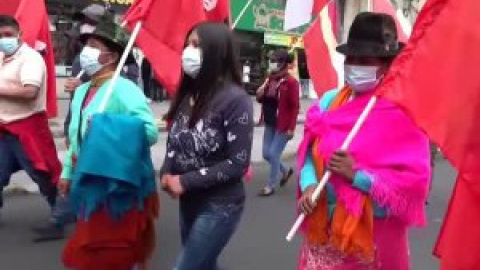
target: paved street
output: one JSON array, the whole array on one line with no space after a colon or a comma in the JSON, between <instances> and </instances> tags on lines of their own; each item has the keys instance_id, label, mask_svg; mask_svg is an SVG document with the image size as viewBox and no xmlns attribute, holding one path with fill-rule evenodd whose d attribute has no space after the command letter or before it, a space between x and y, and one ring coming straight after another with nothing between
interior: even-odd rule
<instances>
[{"instance_id":1,"label":"paved street","mask_svg":"<svg viewBox=\"0 0 480 270\"><path fill-rule=\"evenodd\" d=\"M231 243L225 251L221 260L227 270L295 269L298 251L299 237L291 244L286 243L284 238L295 217L295 186L291 183L271 198L262 198L255 196L267 177L268 169L262 160L261 147L263 128L256 127L254 137L254 146L252 158L254 165L254 181L247 184L248 197L246 211L238 231ZM60 258L64 241L40 244L31 243L32 234L29 227L44 221L48 214L48 209L41 196L33 194L28 195L10 194L5 199L6 203L0 223L0 269L26 270L37 269L58 270L63 269ZM433 270L438 268L436 262L431 253L451 191L455 172L444 160L438 159L434 184L428 208L429 225L426 229L413 230L411 234L411 253L414 270ZM163 193L161 218L158 223L158 246L151 264L151 269L171 270L179 247L178 204ZM294 164L293 159L304 127L300 123L297 128L295 139L286 147L285 156L291 166ZM152 149L155 166L158 170L162 162L165 146L166 133L161 131L158 144ZM13 176L12 186L36 192L37 188L23 172ZM62 120L67 110L68 100L59 99L60 117L51 123L52 130L60 136ZM157 118L161 117L168 107L167 103L151 104ZM59 157L63 158L65 151L62 138L57 136L56 141ZM304 119L304 114L311 101L303 100L300 119ZM256 119L259 115L259 106L255 105Z\"/></svg>"},{"instance_id":2,"label":"paved street","mask_svg":"<svg viewBox=\"0 0 480 270\"><path fill-rule=\"evenodd\" d=\"M266 166L261 163L255 163L255 180L247 185L248 198L246 211L238 232L225 251L221 260L228 270L295 269L299 240L292 244L287 244L284 240L285 234L294 220L295 191L292 183L270 198L260 198L255 195L266 177L267 171ZM0 230L0 269L28 270L37 269L59 270L63 269L59 259L64 241L42 244L35 244L31 242L30 227L44 220L48 213L47 207L42 199L36 195L9 195L6 199L6 205ZM435 259L430 255L438 232L451 189L455 173L444 160L439 160L436 169L436 177L428 208L429 220L429 226L424 229L411 231L411 239L413 270L431 270L438 269ZM159 244L151 265L151 269L167 270L171 269L179 248L179 237L177 207L177 203L163 194L161 218L157 226L159 230Z\"/></svg>"}]
</instances>

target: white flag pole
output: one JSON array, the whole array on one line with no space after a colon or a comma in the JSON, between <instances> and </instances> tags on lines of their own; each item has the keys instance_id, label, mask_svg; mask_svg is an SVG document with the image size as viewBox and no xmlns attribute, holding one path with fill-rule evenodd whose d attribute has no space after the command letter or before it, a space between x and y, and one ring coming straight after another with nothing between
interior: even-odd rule
<instances>
[{"instance_id":1,"label":"white flag pole","mask_svg":"<svg viewBox=\"0 0 480 270\"><path fill-rule=\"evenodd\" d=\"M249 0L249 1L243 8L236 19L235 20L231 27L232 30L235 29L238 24L244 15L245 13L253 2L253 0Z\"/></svg>"},{"instance_id":2,"label":"white flag pole","mask_svg":"<svg viewBox=\"0 0 480 270\"><path fill-rule=\"evenodd\" d=\"M86 72L83 70L81 70L75 77L76 79L80 79L84 74Z\"/></svg>"},{"instance_id":3,"label":"white flag pole","mask_svg":"<svg viewBox=\"0 0 480 270\"><path fill-rule=\"evenodd\" d=\"M351 143L358 133L377 101L377 97L373 96L370 100L362 113L359 117L354 126L348 135L341 147L341 150L347 150ZM317 201L322 191L332 175L331 171L327 170L320 182L315 189L314 193L312 195L312 201L315 202ZM293 226L287 235L286 240L290 242L293 238L303 222L306 217L306 215L302 213L297 219Z\"/></svg>"},{"instance_id":4,"label":"white flag pole","mask_svg":"<svg viewBox=\"0 0 480 270\"><path fill-rule=\"evenodd\" d=\"M140 21L138 22L137 22L128 42L126 47L120 59L119 63L117 67L110 83L108 86L105 96L100 105L98 113L99 112L100 113L104 112L108 101L113 93L116 82L117 81L126 62L130 52L132 49L136 39L137 38L142 26L142 22ZM122 25L123 26L127 25L125 21Z\"/></svg>"}]
</instances>

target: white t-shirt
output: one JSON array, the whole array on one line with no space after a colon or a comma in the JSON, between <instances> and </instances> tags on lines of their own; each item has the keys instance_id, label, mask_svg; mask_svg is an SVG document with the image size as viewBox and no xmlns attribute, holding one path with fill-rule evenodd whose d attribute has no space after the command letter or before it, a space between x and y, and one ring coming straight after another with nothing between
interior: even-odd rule
<instances>
[{"instance_id":1,"label":"white t-shirt","mask_svg":"<svg viewBox=\"0 0 480 270\"><path fill-rule=\"evenodd\" d=\"M29 100L25 100L5 98L0 95L0 122L8 123L20 120L25 119L36 113L41 112L46 110L46 66L43 58L39 53L24 43L14 55L8 58L0 56L0 80L6 80L19 82L23 85L32 85L40 88L39 92L35 99Z\"/></svg>"}]
</instances>

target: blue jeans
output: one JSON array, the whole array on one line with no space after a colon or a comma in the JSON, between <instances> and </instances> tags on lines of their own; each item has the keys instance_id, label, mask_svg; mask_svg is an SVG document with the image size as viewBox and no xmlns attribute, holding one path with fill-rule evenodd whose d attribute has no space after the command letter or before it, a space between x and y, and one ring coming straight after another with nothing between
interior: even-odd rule
<instances>
[{"instance_id":1,"label":"blue jeans","mask_svg":"<svg viewBox=\"0 0 480 270\"><path fill-rule=\"evenodd\" d=\"M268 181L267 186L273 189L276 188L280 179L280 173L285 174L287 173L287 168L282 164L281 159L282 154L289 140L286 134L280 133L274 127L266 125L265 128L263 143L263 157L270 165L270 172Z\"/></svg>"},{"instance_id":2,"label":"blue jeans","mask_svg":"<svg viewBox=\"0 0 480 270\"><path fill-rule=\"evenodd\" d=\"M174 270L219 270L217 260L221 252L228 242L235 231L243 213L244 201L236 203L231 203L209 202L203 203L199 206L192 206L195 208L191 210L192 204L181 206L180 220L182 244L183 248L179 256Z\"/></svg>"},{"instance_id":3,"label":"blue jeans","mask_svg":"<svg viewBox=\"0 0 480 270\"><path fill-rule=\"evenodd\" d=\"M24 170L38 186L41 194L45 197L52 210L51 221L58 224L62 224L69 221L74 217L70 210L70 204L66 198L59 198L56 185L52 183L50 175L48 173L41 171L35 169L24 150L18 138L8 133L1 133L0 138L0 209L3 205L3 198L2 193L4 187L8 186L11 176L18 171Z\"/></svg>"}]
</instances>

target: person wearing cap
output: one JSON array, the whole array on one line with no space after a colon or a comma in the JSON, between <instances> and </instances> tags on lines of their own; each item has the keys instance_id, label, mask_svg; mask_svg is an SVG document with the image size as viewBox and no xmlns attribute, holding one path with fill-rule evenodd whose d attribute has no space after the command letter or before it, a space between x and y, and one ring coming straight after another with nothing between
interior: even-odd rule
<instances>
[{"instance_id":1,"label":"person wearing cap","mask_svg":"<svg viewBox=\"0 0 480 270\"><path fill-rule=\"evenodd\" d=\"M79 79L77 76L82 70L80 62L80 55L77 48L78 47L82 48L83 44L79 38L80 35L87 34L94 32L100 21L104 16L110 16L109 20L113 21L113 17L104 6L97 4L93 4L88 6L81 11L74 14L73 19L79 21L74 28L67 33L71 45L69 46L74 56L71 73L72 77L67 80L64 86L65 91L71 94L72 99L75 91L82 83L88 82L91 78L85 71ZM122 75L135 83L138 83L139 77L139 67L135 61L128 61L122 71ZM68 129L71 118L71 113L69 109L64 124L64 134L68 139Z\"/></svg>"},{"instance_id":2,"label":"person wearing cap","mask_svg":"<svg viewBox=\"0 0 480 270\"><path fill-rule=\"evenodd\" d=\"M69 127L69 145L63 165L59 187L61 194L70 197L73 211L77 214L78 220L77 225L64 250L63 261L66 267L77 270L90 269L114 270L132 269L135 264L144 265L153 251L154 231L153 222L158 210L155 181L155 175L151 161L150 148L157 140L158 132L153 114L140 88L130 80L120 77L115 83L112 94L108 97L107 92L116 68L125 49L127 34L108 17L103 16L94 32L81 35L80 40L85 45L80 55L81 67L91 79L77 88L71 106L72 117ZM130 53L126 61L133 61L133 57ZM100 112L101 106L105 101L106 107Z\"/></svg>"},{"instance_id":3,"label":"person wearing cap","mask_svg":"<svg viewBox=\"0 0 480 270\"><path fill-rule=\"evenodd\" d=\"M260 88L257 92L257 99L262 105L263 119L265 123L265 129L263 141L263 157L270 165L270 174L266 185L259 193L260 196L268 196L272 195L280 182L280 186L284 186L289 179L293 174L293 168L288 169L281 161L282 154L289 140L293 138L299 112L300 105L299 100L299 84L297 80L289 74L288 68L294 59L285 49L277 49L272 55L270 60L269 69L270 74L266 82Z\"/></svg>"},{"instance_id":4,"label":"person wearing cap","mask_svg":"<svg viewBox=\"0 0 480 270\"><path fill-rule=\"evenodd\" d=\"M307 215L303 228L304 238L298 268L304 270L341 270L345 269L409 270L408 228L412 226L424 226L426 222L425 205L430 176L429 143L427 138L398 106L380 96L348 150L338 150L380 84L395 57L404 46L398 40L394 18L385 14L365 12L357 15L350 30L347 43L338 47L337 51L347 56L344 64L346 85L343 89L328 92L308 110L305 126L305 134L298 153L298 167L301 171L299 182L299 210ZM314 191L327 170L333 174L316 202L311 201Z\"/></svg>"}]
</instances>

